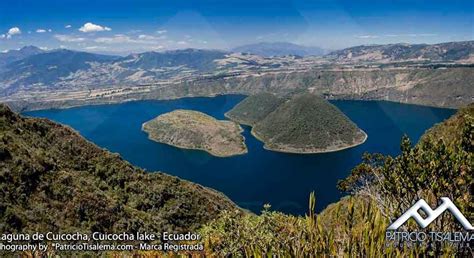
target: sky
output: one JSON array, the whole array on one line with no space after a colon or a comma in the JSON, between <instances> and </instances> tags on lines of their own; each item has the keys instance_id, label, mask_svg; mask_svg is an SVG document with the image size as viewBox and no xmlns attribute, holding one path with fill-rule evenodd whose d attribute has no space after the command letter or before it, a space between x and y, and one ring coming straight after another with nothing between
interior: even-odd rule
<instances>
[{"instance_id":1,"label":"sky","mask_svg":"<svg viewBox=\"0 0 474 258\"><path fill-rule=\"evenodd\" d=\"M92 52L124 54L135 52L152 51L187 48L228 49L241 45L260 42L288 42L310 46L317 46L331 50L358 45L395 43L431 43L474 40L474 0L464 1L414 0L410 1L386 0L367 1L363 0L295 0L291 1L275 0L201 0L102 0L89 1L79 0L0 0L0 51L19 48L26 45L33 45L46 49L65 48Z\"/></svg>"}]
</instances>

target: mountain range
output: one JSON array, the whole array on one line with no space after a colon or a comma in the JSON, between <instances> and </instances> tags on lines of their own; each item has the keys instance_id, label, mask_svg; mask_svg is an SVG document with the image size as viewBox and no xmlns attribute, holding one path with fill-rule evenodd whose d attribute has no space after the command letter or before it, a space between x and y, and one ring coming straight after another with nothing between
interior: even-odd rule
<instances>
[{"instance_id":1,"label":"mountain range","mask_svg":"<svg viewBox=\"0 0 474 258\"><path fill-rule=\"evenodd\" d=\"M360 46L334 51L321 57L288 55L268 57L250 53L234 52L206 49L186 49L158 52L147 52L122 56L105 55L62 49L45 51L32 46L0 54L0 99L4 102L15 100L29 101L33 98L38 101L45 97L50 102L55 94L71 94L67 96L58 95L56 99L66 101L82 96L89 98L96 98L114 93L121 94L112 98L135 99L158 97L163 98L214 94L237 93L245 94L254 93L259 89L279 88L280 92L289 92L296 88L315 89L324 89L323 93L329 96L365 96L364 98L405 100L411 99L419 104L434 98L432 93L428 93L414 84L438 85L434 92L443 92L448 90L448 85L455 85L460 91L455 92L451 86L448 93L450 101L441 106L454 106L473 99L472 89L465 78L454 77L444 78L456 74L472 74L470 67L474 64L474 41L466 41L430 45L422 44L399 44ZM444 62L445 68L465 66L463 69L443 71L424 69L401 70L390 72L366 69L358 64L370 63L375 67L383 68L390 63L397 64L405 62L432 69L432 63ZM417 90L419 96L405 96L407 90ZM347 80L361 72L363 77L374 82L363 81L362 77ZM140 89L143 95L135 95L134 87L149 87ZM292 46L292 44L275 43L265 45ZM406 77L408 73L413 75L417 80ZM388 88L395 89L396 93L388 93ZM43 97L39 98L39 92L44 92ZM342 90L337 89L339 84L343 85ZM101 92L92 94L93 89Z\"/></svg>"},{"instance_id":2,"label":"mountain range","mask_svg":"<svg viewBox=\"0 0 474 258\"><path fill-rule=\"evenodd\" d=\"M80 70L86 70L92 67L92 63L100 64L113 61L117 57L69 50L63 49L53 51L43 52L28 56L20 60L12 62L6 65L6 72L0 73L0 80L14 81L13 85L29 85L40 84L47 85L52 82L56 81Z\"/></svg>"},{"instance_id":3,"label":"mountain range","mask_svg":"<svg viewBox=\"0 0 474 258\"><path fill-rule=\"evenodd\" d=\"M168 79L174 76L206 72L215 69L218 65L213 61L225 57L225 52L217 50L186 49L162 52L146 52L122 57L89 53L85 52L59 49L27 56L23 59L7 63L0 73L0 81L3 85L0 89L5 94L34 87L63 88L78 87L95 85L99 87L105 85L148 83L160 79Z\"/></svg>"},{"instance_id":4,"label":"mountain range","mask_svg":"<svg viewBox=\"0 0 474 258\"><path fill-rule=\"evenodd\" d=\"M397 44L380 45L358 46L335 51L332 52L324 57L338 61L352 62L359 61L410 61L414 60L441 61L459 61L463 60L467 62L474 62L474 41L465 41L463 42L452 42L428 45L430 44L405 44L401 43Z\"/></svg>"},{"instance_id":5,"label":"mountain range","mask_svg":"<svg viewBox=\"0 0 474 258\"><path fill-rule=\"evenodd\" d=\"M321 56L327 53L328 51L324 49L318 47L308 46L304 46L296 44L285 42L259 42L261 43L250 44L237 47L232 49L232 52L236 52L247 53L253 54L265 57L294 55L299 56Z\"/></svg>"}]
</instances>

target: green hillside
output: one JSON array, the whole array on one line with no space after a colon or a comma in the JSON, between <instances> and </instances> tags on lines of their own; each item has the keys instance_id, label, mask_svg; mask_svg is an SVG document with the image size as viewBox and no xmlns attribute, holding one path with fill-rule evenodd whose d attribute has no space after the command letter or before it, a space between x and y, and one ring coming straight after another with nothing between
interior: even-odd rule
<instances>
[{"instance_id":1,"label":"green hillside","mask_svg":"<svg viewBox=\"0 0 474 258\"><path fill-rule=\"evenodd\" d=\"M10 232L81 232L86 233L95 231L106 232L161 232L165 230L188 231L196 228L216 217L223 210L237 208L234 204L222 194L210 189L161 173L147 173L123 160L119 155L111 153L94 145L83 138L76 132L69 128L44 119L26 118L12 112L4 105L0 106L0 231L5 233Z\"/></svg>"},{"instance_id":2,"label":"green hillside","mask_svg":"<svg viewBox=\"0 0 474 258\"><path fill-rule=\"evenodd\" d=\"M431 137L435 139L442 139L446 142L450 143L455 142L459 140L463 137L464 132L462 127L468 122L469 118L474 116L474 102L463 108L459 109L457 113L445 121L434 126L425 133L419 142L425 142ZM474 123L473 125L471 121L471 126L474 127ZM474 140L474 137L470 140L474 141ZM474 146L474 142L470 143Z\"/></svg>"}]
</instances>

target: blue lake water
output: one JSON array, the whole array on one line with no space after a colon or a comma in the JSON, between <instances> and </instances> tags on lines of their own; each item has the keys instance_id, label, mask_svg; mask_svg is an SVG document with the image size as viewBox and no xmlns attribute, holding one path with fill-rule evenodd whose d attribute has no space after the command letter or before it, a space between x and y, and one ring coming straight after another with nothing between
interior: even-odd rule
<instances>
[{"instance_id":1,"label":"blue lake water","mask_svg":"<svg viewBox=\"0 0 474 258\"><path fill-rule=\"evenodd\" d=\"M363 152L377 152L396 156L399 152L400 138L406 133L415 143L428 128L454 114L455 110L435 108L378 101L331 101L368 134L368 139L364 144L342 151L322 154L304 155L278 153L265 150L262 144L251 135L249 127L245 127L244 133L249 154L227 158L213 157L202 151L185 150L151 141L141 129L143 123L163 113L178 109L190 109L200 111L220 119L224 119L224 114L245 97L237 95L228 95L209 98L188 98L165 101L141 101L110 105L88 106L59 110L44 110L25 113L31 116L48 118L76 129L86 138L98 145L120 154L128 161L149 171L162 171L218 190L224 193L240 206L256 212L260 211L265 203L272 204L272 209L295 214L304 214L307 210L309 193L315 190L317 211L321 210L344 195L336 187L337 181L346 177L352 168L360 163Z\"/></svg>"}]
</instances>

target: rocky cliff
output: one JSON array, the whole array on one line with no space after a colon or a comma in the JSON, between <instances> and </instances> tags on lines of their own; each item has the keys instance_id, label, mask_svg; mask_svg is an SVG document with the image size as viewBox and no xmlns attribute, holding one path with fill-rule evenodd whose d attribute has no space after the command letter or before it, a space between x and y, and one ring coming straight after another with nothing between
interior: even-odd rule
<instances>
[{"instance_id":1,"label":"rocky cliff","mask_svg":"<svg viewBox=\"0 0 474 258\"><path fill-rule=\"evenodd\" d=\"M377 69L349 69L331 70L315 69L307 71L268 73L244 76L222 77L217 77L209 79L193 80L155 86L149 86L138 91L133 90L123 91L118 90L99 96L73 97L62 97L52 100L48 99L57 92L45 93L46 98L35 97L36 101L6 100L15 110L28 110L50 108L59 108L89 104L114 103L131 100L152 99L171 99L184 97L205 96L213 96L223 94L239 94L250 95L262 92L269 92L279 95L284 95L297 91L307 91L319 94L329 99L382 100L441 107L457 108L468 104L474 101L474 68L458 68L430 69L425 68Z\"/></svg>"}]
</instances>

